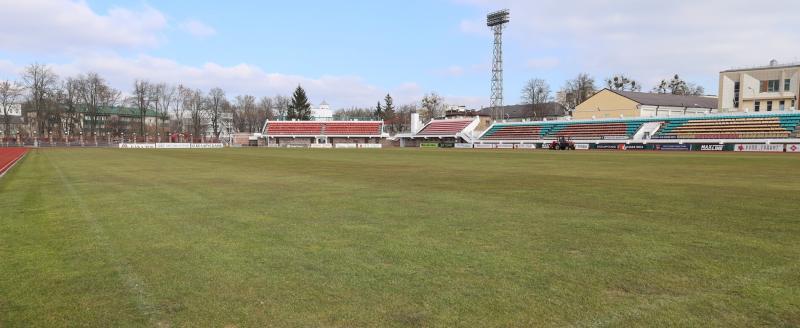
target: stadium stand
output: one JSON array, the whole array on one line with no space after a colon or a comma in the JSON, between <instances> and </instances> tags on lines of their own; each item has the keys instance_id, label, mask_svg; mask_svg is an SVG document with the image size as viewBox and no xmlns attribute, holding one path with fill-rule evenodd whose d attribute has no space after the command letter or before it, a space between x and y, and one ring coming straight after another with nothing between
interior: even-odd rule
<instances>
[{"instance_id":1,"label":"stadium stand","mask_svg":"<svg viewBox=\"0 0 800 328\"><path fill-rule=\"evenodd\" d=\"M278 121L274 122L267 122L264 133L270 135L315 136L323 134L323 123L319 122L299 121L295 122L285 121L287 122Z\"/></svg>"},{"instance_id":2,"label":"stadium stand","mask_svg":"<svg viewBox=\"0 0 800 328\"><path fill-rule=\"evenodd\" d=\"M800 121L800 115L790 116L758 116L748 117L723 117L712 119L695 119L687 118L670 120L653 138L684 139L753 139L776 138L789 138L796 132L797 126Z\"/></svg>"},{"instance_id":3,"label":"stadium stand","mask_svg":"<svg viewBox=\"0 0 800 328\"><path fill-rule=\"evenodd\" d=\"M454 119L452 120L434 120L429 123L418 132L417 135L424 136L453 136L459 133L469 126L474 120L472 119Z\"/></svg>"},{"instance_id":4,"label":"stadium stand","mask_svg":"<svg viewBox=\"0 0 800 328\"><path fill-rule=\"evenodd\" d=\"M331 136L335 135L340 136L363 135L381 135L381 122L354 122L329 122L323 123L323 134Z\"/></svg>"},{"instance_id":5,"label":"stadium stand","mask_svg":"<svg viewBox=\"0 0 800 328\"><path fill-rule=\"evenodd\" d=\"M541 126L531 125L495 125L486 132L482 138L485 140L524 140L537 139L541 138L543 129Z\"/></svg>"},{"instance_id":6,"label":"stadium stand","mask_svg":"<svg viewBox=\"0 0 800 328\"><path fill-rule=\"evenodd\" d=\"M788 113L711 115L705 116L640 118L599 120L527 122L517 123L495 123L478 139L488 141L521 141L550 140L562 137L575 140L592 140L607 139L616 140L633 139L637 132L646 125L649 132L655 131L651 139L756 139L795 138L799 135L800 112Z\"/></svg>"}]
</instances>

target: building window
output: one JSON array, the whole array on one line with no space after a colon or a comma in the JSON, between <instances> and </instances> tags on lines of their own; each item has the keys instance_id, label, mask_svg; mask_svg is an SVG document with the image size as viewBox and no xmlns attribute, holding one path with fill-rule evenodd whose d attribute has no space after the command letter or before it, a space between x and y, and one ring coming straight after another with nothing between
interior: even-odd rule
<instances>
[{"instance_id":1,"label":"building window","mask_svg":"<svg viewBox=\"0 0 800 328\"><path fill-rule=\"evenodd\" d=\"M785 109L785 101L780 101L779 104L779 109L780 111L784 111Z\"/></svg>"},{"instance_id":2,"label":"building window","mask_svg":"<svg viewBox=\"0 0 800 328\"><path fill-rule=\"evenodd\" d=\"M754 108L756 112L759 112L760 110L760 103L761 105L760 101L756 101L755 103L755 107Z\"/></svg>"},{"instance_id":3,"label":"building window","mask_svg":"<svg viewBox=\"0 0 800 328\"><path fill-rule=\"evenodd\" d=\"M733 104L734 108L739 108L740 92L740 82L735 82L734 87L734 95Z\"/></svg>"},{"instance_id":4,"label":"building window","mask_svg":"<svg viewBox=\"0 0 800 328\"><path fill-rule=\"evenodd\" d=\"M772 111L773 102L771 101L767 101L767 111Z\"/></svg>"},{"instance_id":5,"label":"building window","mask_svg":"<svg viewBox=\"0 0 800 328\"><path fill-rule=\"evenodd\" d=\"M791 84L791 80L789 79L785 79L784 84L784 91L790 91Z\"/></svg>"},{"instance_id":6,"label":"building window","mask_svg":"<svg viewBox=\"0 0 800 328\"><path fill-rule=\"evenodd\" d=\"M776 92L780 91L780 80L769 80L767 81L761 81L760 90L760 92Z\"/></svg>"}]
</instances>

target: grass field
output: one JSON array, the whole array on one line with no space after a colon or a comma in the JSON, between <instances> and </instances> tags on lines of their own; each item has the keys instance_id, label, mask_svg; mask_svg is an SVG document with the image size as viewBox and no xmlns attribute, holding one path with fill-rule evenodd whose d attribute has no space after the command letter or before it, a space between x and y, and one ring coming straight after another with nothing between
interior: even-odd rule
<instances>
[{"instance_id":1,"label":"grass field","mask_svg":"<svg viewBox=\"0 0 800 328\"><path fill-rule=\"evenodd\" d=\"M363 150L280 150L276 149L174 150L56 149L33 151L0 181L0 327L71 326L244 327L267 326L614 326L800 326L800 157L786 154L689 153L429 151L413 149Z\"/></svg>"}]
</instances>

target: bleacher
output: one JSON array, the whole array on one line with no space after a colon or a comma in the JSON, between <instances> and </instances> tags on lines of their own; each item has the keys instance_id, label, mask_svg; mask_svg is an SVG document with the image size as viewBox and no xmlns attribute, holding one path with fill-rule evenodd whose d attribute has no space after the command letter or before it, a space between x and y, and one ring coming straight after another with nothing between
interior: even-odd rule
<instances>
[{"instance_id":1,"label":"bleacher","mask_svg":"<svg viewBox=\"0 0 800 328\"><path fill-rule=\"evenodd\" d=\"M481 139L488 140L532 140L541 138L543 130L541 126L526 124L528 125L497 125L493 126L485 133Z\"/></svg>"},{"instance_id":2,"label":"bleacher","mask_svg":"<svg viewBox=\"0 0 800 328\"><path fill-rule=\"evenodd\" d=\"M266 125L265 134L272 135L297 136L313 136L322 135L323 124L322 122L300 121L288 121L284 122L280 121L270 122Z\"/></svg>"},{"instance_id":3,"label":"bleacher","mask_svg":"<svg viewBox=\"0 0 800 328\"><path fill-rule=\"evenodd\" d=\"M581 123L579 124L565 124L554 126L547 135L547 137L554 138L564 137L572 139L601 139L605 137L630 137L635 133L638 128L638 124L632 131L629 124L625 123Z\"/></svg>"},{"instance_id":4,"label":"bleacher","mask_svg":"<svg viewBox=\"0 0 800 328\"><path fill-rule=\"evenodd\" d=\"M786 138L795 136L797 132L797 127L800 122L800 114L776 116L772 115L757 115L746 117L738 117L734 116L710 118L685 118L670 120L665 125L653 138L660 139L755 139Z\"/></svg>"},{"instance_id":5,"label":"bleacher","mask_svg":"<svg viewBox=\"0 0 800 328\"><path fill-rule=\"evenodd\" d=\"M381 122L352 122L328 122L324 123L324 135L334 135L347 136L362 135L379 136L381 133Z\"/></svg>"},{"instance_id":6,"label":"bleacher","mask_svg":"<svg viewBox=\"0 0 800 328\"><path fill-rule=\"evenodd\" d=\"M267 123L264 133L270 136L366 136L380 136L382 131L382 122L378 121L272 121Z\"/></svg>"},{"instance_id":7,"label":"bleacher","mask_svg":"<svg viewBox=\"0 0 800 328\"><path fill-rule=\"evenodd\" d=\"M452 120L435 120L426 125L422 130L417 133L417 135L440 136L453 136L457 134L466 128L469 124L473 122L472 118L467 120L459 119L454 119Z\"/></svg>"}]
</instances>

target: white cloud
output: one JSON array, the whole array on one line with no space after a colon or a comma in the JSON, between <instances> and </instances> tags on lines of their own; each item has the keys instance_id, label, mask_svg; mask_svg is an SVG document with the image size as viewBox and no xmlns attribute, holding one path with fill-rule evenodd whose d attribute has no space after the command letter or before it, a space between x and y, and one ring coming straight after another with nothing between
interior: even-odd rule
<instances>
[{"instance_id":1,"label":"white cloud","mask_svg":"<svg viewBox=\"0 0 800 328\"><path fill-rule=\"evenodd\" d=\"M94 49L106 49L152 47L162 42L161 32L167 25L167 20L161 12L150 7L146 6L139 10L120 8L113 8L104 14L99 14L94 11L83 1L57 0L26 0L22 1L0 0L0 50L28 52L45 52L54 51L63 52Z\"/></svg>"},{"instance_id":2,"label":"white cloud","mask_svg":"<svg viewBox=\"0 0 800 328\"><path fill-rule=\"evenodd\" d=\"M499 8L510 8L512 22L508 25L506 43L521 45L527 53L557 54L561 61L560 67L570 67L569 75L585 70L596 75L618 72L625 72L645 82L654 82L677 72L689 78L704 81L715 91L719 71L730 67L765 64L773 58L786 62L794 60L800 51L800 20L795 16L800 10L800 0L774 0L766 7L746 0L662 1L621 0L617 1L575 0L543 0L539 1L517 0L458 0L457 2L490 11ZM482 33L477 28L483 19L477 18L459 25L464 32Z\"/></svg>"},{"instance_id":3,"label":"white cloud","mask_svg":"<svg viewBox=\"0 0 800 328\"><path fill-rule=\"evenodd\" d=\"M96 72L107 79L112 86L126 93L130 90L134 79L144 79L154 82L181 83L187 87L200 89L206 91L214 87L221 87L231 96L242 94L251 94L257 96L289 95L298 85L302 85L306 90L311 100L316 103L326 100L335 107L365 106L369 107L389 93L393 96L397 105L420 100L423 94L422 88L415 83L405 83L393 88L381 88L368 83L358 76L333 76L307 77L296 75L266 72L262 68L247 64L224 66L211 62L198 66L185 65L169 59L143 55L131 58L117 55L87 55L82 56L67 64L54 64L50 65L56 73L63 77L89 72ZM22 66L0 59L0 73L9 72L9 79L18 79Z\"/></svg>"},{"instance_id":4,"label":"white cloud","mask_svg":"<svg viewBox=\"0 0 800 328\"><path fill-rule=\"evenodd\" d=\"M460 77L464 75L466 70L462 67L457 65L453 65L444 69L436 70L434 74L447 77Z\"/></svg>"},{"instance_id":5,"label":"white cloud","mask_svg":"<svg viewBox=\"0 0 800 328\"><path fill-rule=\"evenodd\" d=\"M180 29L189 34L196 37L200 38L204 38L213 36L217 34L216 29L202 22L195 20L190 19L183 22L179 25Z\"/></svg>"}]
</instances>

